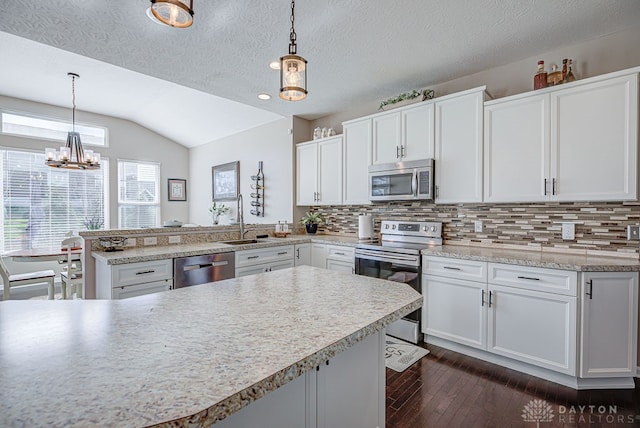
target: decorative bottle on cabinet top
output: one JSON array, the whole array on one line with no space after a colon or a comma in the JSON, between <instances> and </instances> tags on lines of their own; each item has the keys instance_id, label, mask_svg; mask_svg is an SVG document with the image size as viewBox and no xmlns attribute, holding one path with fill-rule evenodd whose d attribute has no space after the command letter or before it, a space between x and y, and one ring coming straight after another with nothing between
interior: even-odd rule
<instances>
[{"instance_id":1,"label":"decorative bottle on cabinet top","mask_svg":"<svg viewBox=\"0 0 640 428\"><path fill-rule=\"evenodd\" d=\"M564 82L572 82L576 80L576 78L572 70L572 59L568 59L568 63L567 72L565 77Z\"/></svg>"},{"instance_id":2,"label":"decorative bottle on cabinet top","mask_svg":"<svg viewBox=\"0 0 640 428\"><path fill-rule=\"evenodd\" d=\"M545 70L544 69L544 61L539 59L538 64L538 68L536 73L534 76L534 90L543 88L547 87L547 74Z\"/></svg>"},{"instance_id":3,"label":"decorative bottle on cabinet top","mask_svg":"<svg viewBox=\"0 0 640 428\"><path fill-rule=\"evenodd\" d=\"M562 71L558 69L557 65L556 64L552 64L552 71L548 74L547 78L548 86L554 86L563 82L562 75Z\"/></svg>"}]
</instances>

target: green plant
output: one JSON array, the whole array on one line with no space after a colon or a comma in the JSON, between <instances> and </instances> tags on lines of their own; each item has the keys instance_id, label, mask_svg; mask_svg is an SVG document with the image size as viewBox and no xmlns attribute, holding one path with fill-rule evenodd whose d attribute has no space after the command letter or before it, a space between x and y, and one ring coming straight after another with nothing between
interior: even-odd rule
<instances>
[{"instance_id":1,"label":"green plant","mask_svg":"<svg viewBox=\"0 0 640 428\"><path fill-rule=\"evenodd\" d=\"M432 99L434 96L434 91L430 89L418 90L413 89L411 92L403 93L394 98L389 99L381 102L379 109L383 109L385 106L395 104L402 101L414 99L422 95L422 100Z\"/></svg>"},{"instance_id":2,"label":"green plant","mask_svg":"<svg viewBox=\"0 0 640 428\"><path fill-rule=\"evenodd\" d=\"M305 225L310 224L322 224L324 221L322 217L319 213L315 212L306 212L305 216L301 219L301 223Z\"/></svg>"},{"instance_id":3,"label":"green plant","mask_svg":"<svg viewBox=\"0 0 640 428\"><path fill-rule=\"evenodd\" d=\"M103 219L98 215L93 215L89 217L85 217L84 221L83 222L84 226L89 230L96 230L101 229L104 223Z\"/></svg>"},{"instance_id":4,"label":"green plant","mask_svg":"<svg viewBox=\"0 0 640 428\"><path fill-rule=\"evenodd\" d=\"M212 216L219 216L224 214L229 211L229 208L222 203L218 204L214 202L209 209L209 213L210 212Z\"/></svg>"}]
</instances>

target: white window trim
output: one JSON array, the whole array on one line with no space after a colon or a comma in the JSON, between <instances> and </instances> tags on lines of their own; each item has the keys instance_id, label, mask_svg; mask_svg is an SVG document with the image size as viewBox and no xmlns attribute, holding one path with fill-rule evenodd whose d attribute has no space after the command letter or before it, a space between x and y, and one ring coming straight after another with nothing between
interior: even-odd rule
<instances>
[{"instance_id":1,"label":"white window trim","mask_svg":"<svg viewBox=\"0 0 640 428\"><path fill-rule=\"evenodd\" d=\"M136 159L118 158L117 161L117 175L116 179L117 187L117 211L118 227L122 229L122 219L120 215L120 207L124 205L135 206L156 206L158 215L157 223L154 227L160 227L162 208L161 177L161 162L145 161ZM149 203L134 201L131 202L122 200L120 192L120 173L121 175L120 166L121 162L126 162L138 164L145 164L157 166L156 179L156 185L157 203Z\"/></svg>"}]
</instances>

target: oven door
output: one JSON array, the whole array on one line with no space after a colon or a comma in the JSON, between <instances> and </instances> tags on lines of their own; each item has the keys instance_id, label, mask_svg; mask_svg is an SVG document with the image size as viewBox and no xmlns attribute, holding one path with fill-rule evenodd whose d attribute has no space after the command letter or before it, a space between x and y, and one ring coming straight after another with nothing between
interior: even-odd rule
<instances>
[{"instance_id":1,"label":"oven door","mask_svg":"<svg viewBox=\"0 0 640 428\"><path fill-rule=\"evenodd\" d=\"M406 283L421 294L420 255L390 254L383 255L379 252L360 249L356 249L355 257L356 270L356 274L398 282ZM418 343L422 340L421 327L421 310L417 310L407 315L402 319L390 324L387 328L387 334L394 336L412 343Z\"/></svg>"}]
</instances>

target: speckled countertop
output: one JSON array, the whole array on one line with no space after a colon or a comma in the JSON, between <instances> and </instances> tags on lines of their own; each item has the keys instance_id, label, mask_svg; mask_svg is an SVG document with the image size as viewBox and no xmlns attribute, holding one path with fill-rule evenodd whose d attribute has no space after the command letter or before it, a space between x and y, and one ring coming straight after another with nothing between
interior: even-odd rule
<instances>
[{"instance_id":1,"label":"speckled countertop","mask_svg":"<svg viewBox=\"0 0 640 428\"><path fill-rule=\"evenodd\" d=\"M158 424L165 426L206 426L308 371L353 344L421 306L422 297L408 285L304 266L148 295L124 300L0 301L0 426L86 427L91 426L144 426Z\"/></svg>"},{"instance_id":2,"label":"speckled countertop","mask_svg":"<svg viewBox=\"0 0 640 428\"><path fill-rule=\"evenodd\" d=\"M316 235L312 237L308 235L296 235L285 238L271 238L259 239L258 243L238 245L230 245L217 242L182 244L163 246L152 246L128 249L114 252L92 251L93 257L110 265L149 261L171 258L193 256L223 252L238 251L278 246L299 244L313 242L355 247L360 241L356 238L337 235Z\"/></svg>"},{"instance_id":3,"label":"speckled countertop","mask_svg":"<svg viewBox=\"0 0 640 428\"><path fill-rule=\"evenodd\" d=\"M492 262L537 267L576 271L594 272L613 271L640 271L640 262L637 258L617 257L611 257L596 255L585 255L543 251L527 251L512 249L481 247L445 245L422 250L423 255L439 256L462 259Z\"/></svg>"}]
</instances>

